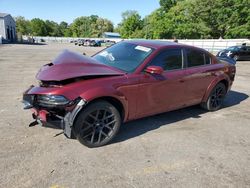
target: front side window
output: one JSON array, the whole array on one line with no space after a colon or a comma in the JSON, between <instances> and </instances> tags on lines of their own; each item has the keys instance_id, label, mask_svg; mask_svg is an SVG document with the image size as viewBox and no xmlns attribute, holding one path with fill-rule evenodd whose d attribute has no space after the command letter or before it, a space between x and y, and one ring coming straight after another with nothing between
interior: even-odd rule
<instances>
[{"instance_id":1,"label":"front side window","mask_svg":"<svg viewBox=\"0 0 250 188\"><path fill-rule=\"evenodd\" d=\"M143 63L146 58L153 52L153 49L148 47L131 43L127 42L122 42L114 45L100 52L93 56L93 58L99 62L99 63L107 65L121 70L128 73L134 71L139 65Z\"/></svg>"},{"instance_id":2,"label":"front side window","mask_svg":"<svg viewBox=\"0 0 250 188\"><path fill-rule=\"evenodd\" d=\"M150 65L159 66L163 68L165 70L171 70L182 69L183 65L182 54L182 50L180 49L167 49L159 54L156 58L154 58L150 64Z\"/></svg>"}]
</instances>

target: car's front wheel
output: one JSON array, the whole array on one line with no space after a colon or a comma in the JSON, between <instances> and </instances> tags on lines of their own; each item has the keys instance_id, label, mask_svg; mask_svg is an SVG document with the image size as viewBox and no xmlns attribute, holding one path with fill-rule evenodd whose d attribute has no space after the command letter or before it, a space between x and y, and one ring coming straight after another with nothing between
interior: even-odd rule
<instances>
[{"instance_id":1,"label":"car's front wheel","mask_svg":"<svg viewBox=\"0 0 250 188\"><path fill-rule=\"evenodd\" d=\"M236 61L240 58L239 57L238 55L234 55L233 59Z\"/></svg>"},{"instance_id":2,"label":"car's front wheel","mask_svg":"<svg viewBox=\"0 0 250 188\"><path fill-rule=\"evenodd\" d=\"M201 106L205 109L209 111L215 111L221 108L222 104L226 94L226 89L225 84L222 83L218 83L213 89L210 94L206 102L202 103Z\"/></svg>"},{"instance_id":3,"label":"car's front wheel","mask_svg":"<svg viewBox=\"0 0 250 188\"><path fill-rule=\"evenodd\" d=\"M104 101L97 101L88 105L85 109L81 111L76 120L74 126L76 136L79 141L79 142L88 147L97 147L102 146L106 144L112 140L118 132L121 124L121 119L120 115L118 111L113 105L108 102Z\"/></svg>"}]
</instances>

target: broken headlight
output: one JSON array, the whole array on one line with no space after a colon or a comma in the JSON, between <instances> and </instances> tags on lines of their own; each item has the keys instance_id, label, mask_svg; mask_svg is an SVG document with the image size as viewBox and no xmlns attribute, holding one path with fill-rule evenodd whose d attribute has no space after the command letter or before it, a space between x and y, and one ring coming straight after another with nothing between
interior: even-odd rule
<instances>
[{"instance_id":1,"label":"broken headlight","mask_svg":"<svg viewBox=\"0 0 250 188\"><path fill-rule=\"evenodd\" d=\"M39 106L46 107L51 107L64 106L68 104L69 104L70 101L68 99L61 95L38 95L37 98L37 102Z\"/></svg>"}]
</instances>

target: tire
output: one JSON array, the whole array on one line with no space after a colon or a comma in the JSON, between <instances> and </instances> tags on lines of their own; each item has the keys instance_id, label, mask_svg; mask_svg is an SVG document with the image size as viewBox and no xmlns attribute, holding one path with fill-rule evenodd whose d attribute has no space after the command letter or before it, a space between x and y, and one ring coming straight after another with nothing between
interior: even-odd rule
<instances>
[{"instance_id":1,"label":"tire","mask_svg":"<svg viewBox=\"0 0 250 188\"><path fill-rule=\"evenodd\" d=\"M209 96L206 102L202 103L201 106L205 109L209 111L215 111L221 108L224 99L226 94L226 88L225 84L224 84L220 82L220 83L217 84L213 89L209 95Z\"/></svg>"},{"instance_id":2,"label":"tire","mask_svg":"<svg viewBox=\"0 0 250 188\"><path fill-rule=\"evenodd\" d=\"M96 102L95 102L88 105L84 110L80 112L75 122L74 127L74 131L79 142L84 145L91 148L95 147L99 147L104 145L108 143L115 137L119 130L121 123L121 119L120 114L116 108L111 104L108 102L101 100Z\"/></svg>"}]
</instances>

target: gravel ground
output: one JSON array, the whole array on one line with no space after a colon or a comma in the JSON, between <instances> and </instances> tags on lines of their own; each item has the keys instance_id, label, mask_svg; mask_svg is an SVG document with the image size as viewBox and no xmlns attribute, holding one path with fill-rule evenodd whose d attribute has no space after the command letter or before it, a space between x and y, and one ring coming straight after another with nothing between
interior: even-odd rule
<instances>
[{"instance_id":1,"label":"gravel ground","mask_svg":"<svg viewBox=\"0 0 250 188\"><path fill-rule=\"evenodd\" d=\"M0 87L1 91L0 100L0 131L1 135L0 142L0 187L97 187L115 188L120 187L221 187L250 187L250 69L250 61L238 62L236 79L232 88L225 101L224 108L216 112L207 112L202 110L197 106L153 116L128 123L123 125L119 134L113 143L100 148L90 149L80 144L77 140L67 139L63 135L55 136L62 131L36 126L29 129L28 124L32 121L31 112L22 110L22 93L29 85L37 83L35 76L40 66L49 62L63 49L69 49L90 55L101 49L100 48L80 47L70 44L26 45L0 45Z\"/></svg>"}]
</instances>

